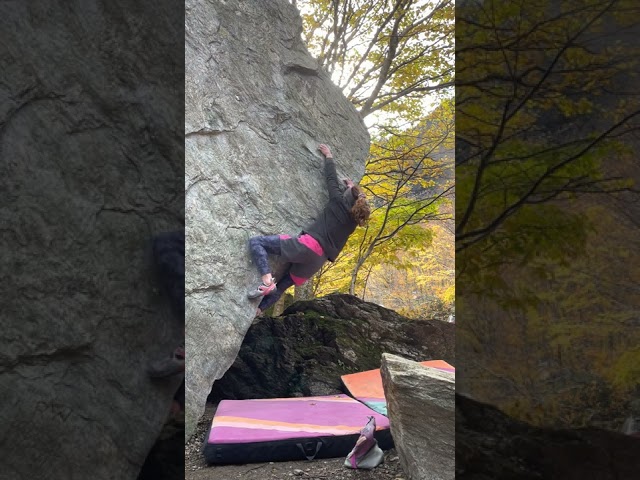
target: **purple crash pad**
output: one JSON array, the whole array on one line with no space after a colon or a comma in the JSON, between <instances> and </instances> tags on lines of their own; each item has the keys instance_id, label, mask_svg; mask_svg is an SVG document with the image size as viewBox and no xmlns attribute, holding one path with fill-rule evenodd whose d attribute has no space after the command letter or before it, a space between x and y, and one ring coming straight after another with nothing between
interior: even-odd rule
<instances>
[{"instance_id":1,"label":"purple crash pad","mask_svg":"<svg viewBox=\"0 0 640 480\"><path fill-rule=\"evenodd\" d=\"M222 400L213 419L204 450L208 463L242 463L346 456L354 446L361 430L372 415L376 420L376 437L382 448L391 448L393 444L390 435L388 419L359 402L345 395L249 400Z\"/></svg>"}]
</instances>

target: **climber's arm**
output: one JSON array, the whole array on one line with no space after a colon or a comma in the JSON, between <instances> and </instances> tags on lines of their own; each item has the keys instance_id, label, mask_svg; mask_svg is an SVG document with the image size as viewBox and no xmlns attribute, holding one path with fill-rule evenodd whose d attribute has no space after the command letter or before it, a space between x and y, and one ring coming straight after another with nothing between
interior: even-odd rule
<instances>
[{"instance_id":1,"label":"climber's arm","mask_svg":"<svg viewBox=\"0 0 640 480\"><path fill-rule=\"evenodd\" d=\"M328 146L321 144L318 148L325 157L325 175L330 199L341 198L342 193L339 187L339 183L336 169L332 154Z\"/></svg>"}]
</instances>

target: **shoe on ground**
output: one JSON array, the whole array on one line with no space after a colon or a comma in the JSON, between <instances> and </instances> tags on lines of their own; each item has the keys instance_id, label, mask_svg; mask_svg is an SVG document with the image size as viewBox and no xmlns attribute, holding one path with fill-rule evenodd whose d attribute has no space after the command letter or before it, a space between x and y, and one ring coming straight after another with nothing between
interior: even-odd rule
<instances>
[{"instance_id":1,"label":"shoe on ground","mask_svg":"<svg viewBox=\"0 0 640 480\"><path fill-rule=\"evenodd\" d=\"M271 294L276 288L276 283L273 281L270 285L266 285L263 283L255 289L249 292L248 297L249 299L253 299L265 296Z\"/></svg>"}]
</instances>

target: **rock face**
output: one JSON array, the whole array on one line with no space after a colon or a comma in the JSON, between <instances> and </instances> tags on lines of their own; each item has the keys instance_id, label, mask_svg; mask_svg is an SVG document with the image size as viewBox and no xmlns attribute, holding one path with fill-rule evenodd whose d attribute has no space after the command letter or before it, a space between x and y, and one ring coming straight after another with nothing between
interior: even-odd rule
<instances>
[{"instance_id":1,"label":"rock face","mask_svg":"<svg viewBox=\"0 0 640 480\"><path fill-rule=\"evenodd\" d=\"M168 0L143 0L134 3L120 0L94 0L83 2L0 2L0 147L2 188L0 251L2 348L0 352L0 425L0 479L135 479L166 418L180 379L159 382L148 379L144 368L149 360L168 354L182 338L183 324L174 318L165 299L153 291L158 286L152 273L150 257L151 236L157 232L182 228L183 206L181 171L183 167L183 80L182 33L182 6Z\"/></svg>"},{"instance_id":2,"label":"rock face","mask_svg":"<svg viewBox=\"0 0 640 480\"><path fill-rule=\"evenodd\" d=\"M246 300L246 292L260 279L248 255L247 241L253 235L286 233L295 235L310 222L328 199L323 176L323 160L316 147L320 143L328 143L334 152L339 174L359 180L364 172L364 163L369 147L368 134L356 111L307 52L301 40L302 25L297 9L285 0L268 0L257 2L187 0L185 4L186 20L185 55L186 67L185 116L186 300L186 438L192 435L214 381L220 378L233 362L254 316L258 302Z\"/></svg>"},{"instance_id":3,"label":"rock face","mask_svg":"<svg viewBox=\"0 0 640 480\"><path fill-rule=\"evenodd\" d=\"M458 395L456 401L456 479L472 480L479 479L509 480L514 479L530 480L549 479L584 480L632 480L638 478L638 459L640 455L640 439L627 435L595 428L568 430L554 430L533 427L510 418L492 406Z\"/></svg>"},{"instance_id":4,"label":"rock face","mask_svg":"<svg viewBox=\"0 0 640 480\"><path fill-rule=\"evenodd\" d=\"M455 364L454 325L434 320L409 320L392 311L349 295L340 294L296 303L287 309L280 318L258 318L249 329L236 361L223 377L214 386L210 400L308 396L342 393L341 375L380 367L382 352L395 353L415 360L442 359Z\"/></svg>"},{"instance_id":5,"label":"rock face","mask_svg":"<svg viewBox=\"0 0 640 480\"><path fill-rule=\"evenodd\" d=\"M416 362L393 355L383 354L381 372L393 438L403 469L410 480L442 480L455 478L455 374L423 366Z\"/></svg>"}]
</instances>

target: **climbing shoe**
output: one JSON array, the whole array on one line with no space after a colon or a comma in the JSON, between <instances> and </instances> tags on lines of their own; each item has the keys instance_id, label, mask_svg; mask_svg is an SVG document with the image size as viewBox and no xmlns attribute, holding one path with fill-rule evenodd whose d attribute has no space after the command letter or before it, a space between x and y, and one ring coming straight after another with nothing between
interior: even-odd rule
<instances>
[{"instance_id":1,"label":"climbing shoe","mask_svg":"<svg viewBox=\"0 0 640 480\"><path fill-rule=\"evenodd\" d=\"M153 378L162 378L184 373L185 369L185 353L183 347L178 347L172 354L171 356L151 363L147 370L148 375Z\"/></svg>"},{"instance_id":2,"label":"climbing shoe","mask_svg":"<svg viewBox=\"0 0 640 480\"><path fill-rule=\"evenodd\" d=\"M274 280L270 285L266 285L263 283L255 289L249 292L248 297L249 299L253 299L271 294L276 288L276 284Z\"/></svg>"}]
</instances>

